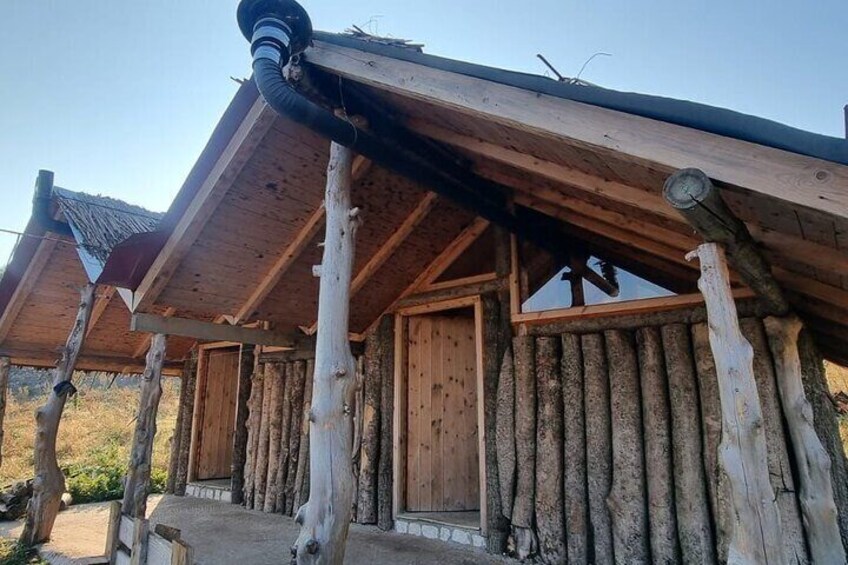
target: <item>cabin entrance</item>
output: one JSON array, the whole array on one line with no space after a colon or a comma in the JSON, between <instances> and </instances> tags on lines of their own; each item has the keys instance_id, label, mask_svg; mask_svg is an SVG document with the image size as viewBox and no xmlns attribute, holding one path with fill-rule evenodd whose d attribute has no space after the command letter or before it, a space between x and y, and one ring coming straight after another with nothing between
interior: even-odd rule
<instances>
[{"instance_id":1,"label":"cabin entrance","mask_svg":"<svg viewBox=\"0 0 848 565\"><path fill-rule=\"evenodd\" d=\"M434 314L415 315L408 318L406 409L406 513L478 512L480 508L479 444L477 398L477 349L474 311L471 307Z\"/></svg>"},{"instance_id":2,"label":"cabin entrance","mask_svg":"<svg viewBox=\"0 0 848 565\"><path fill-rule=\"evenodd\" d=\"M202 350L198 375L196 397L194 451L195 457L192 480L201 481L215 479L228 479L232 476L233 439L235 427L236 407L238 390L239 350L231 348Z\"/></svg>"}]
</instances>

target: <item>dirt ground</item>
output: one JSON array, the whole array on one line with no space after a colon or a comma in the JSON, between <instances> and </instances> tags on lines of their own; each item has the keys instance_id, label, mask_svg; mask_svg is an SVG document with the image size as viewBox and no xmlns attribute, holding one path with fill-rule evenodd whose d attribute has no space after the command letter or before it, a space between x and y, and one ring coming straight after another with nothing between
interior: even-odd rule
<instances>
[{"instance_id":1,"label":"dirt ground","mask_svg":"<svg viewBox=\"0 0 848 565\"><path fill-rule=\"evenodd\" d=\"M150 499L148 511L151 521L182 529L182 539L195 548L195 563L202 565L277 565L290 561L290 547L298 535L298 528L291 518L246 510L242 507L200 499L154 496ZM351 531L345 563L352 565L396 564L401 565L459 565L516 563L508 559L491 556L480 550L438 541L392 533L384 533L372 527L353 525ZM42 556L53 564L83 564L86 558L104 553L109 504L91 504L74 507L60 514L55 527L53 539L42 548ZM0 523L0 536L17 537L21 527L20 522Z\"/></svg>"}]
</instances>

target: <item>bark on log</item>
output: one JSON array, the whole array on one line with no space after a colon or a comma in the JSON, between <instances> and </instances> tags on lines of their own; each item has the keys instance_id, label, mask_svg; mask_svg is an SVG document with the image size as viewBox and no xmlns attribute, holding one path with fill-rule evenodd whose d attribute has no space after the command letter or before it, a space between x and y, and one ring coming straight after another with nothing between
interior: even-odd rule
<instances>
[{"instance_id":1,"label":"bark on log","mask_svg":"<svg viewBox=\"0 0 848 565\"><path fill-rule=\"evenodd\" d=\"M354 399L353 442L351 453L352 471L354 475L354 499L351 519L354 523L358 521L358 515L357 510L359 495L359 484L362 440L364 413L364 356L360 356L356 357L356 381Z\"/></svg>"},{"instance_id":2,"label":"bark on log","mask_svg":"<svg viewBox=\"0 0 848 565\"><path fill-rule=\"evenodd\" d=\"M692 325L692 342L695 360L699 391L704 444L703 449L703 459L706 475L708 492L710 497L710 506L714 527L714 533L716 548L716 557L719 563L726 563L728 558L728 550L733 524L733 511L730 495L728 480L719 462L719 449L722 433L722 423L721 408L715 364L709 341L709 331L707 323Z\"/></svg>"},{"instance_id":3,"label":"bark on log","mask_svg":"<svg viewBox=\"0 0 848 565\"><path fill-rule=\"evenodd\" d=\"M501 367L497 399L497 422L496 431L498 468L501 504L503 515L511 521L515 491L516 467L515 414L515 382L512 350L510 346L505 353Z\"/></svg>"},{"instance_id":4,"label":"bark on log","mask_svg":"<svg viewBox=\"0 0 848 565\"><path fill-rule=\"evenodd\" d=\"M588 530L588 510L586 464L586 436L584 398L583 360L579 336L572 334L566 334L561 337L562 357L561 368L563 387L564 483L564 503L568 564L585 565L589 563Z\"/></svg>"},{"instance_id":5,"label":"bark on log","mask_svg":"<svg viewBox=\"0 0 848 565\"><path fill-rule=\"evenodd\" d=\"M782 531L781 539L786 564L804 564L809 562L802 521L790 459L788 439L784 433L783 418L774 370L774 365L762 322L757 319L747 318L740 321L740 329L744 338L751 344L754 353L753 362L754 375L762 409L763 423L767 449L769 476L779 512Z\"/></svg>"},{"instance_id":6,"label":"bark on log","mask_svg":"<svg viewBox=\"0 0 848 565\"><path fill-rule=\"evenodd\" d=\"M296 472L293 507L298 510L308 500L309 474L309 428L310 424L308 416L311 408L314 364L313 359L306 361L306 377L303 398L303 406L301 412L301 421L300 432L301 436L300 445L300 450Z\"/></svg>"},{"instance_id":7,"label":"bark on log","mask_svg":"<svg viewBox=\"0 0 848 565\"><path fill-rule=\"evenodd\" d=\"M848 549L848 465L846 461L839 428L838 417L829 395L823 361L809 331L805 329L800 334L798 346L801 360L804 390L813 410L813 421L816 431L831 459L831 475L843 546Z\"/></svg>"},{"instance_id":8,"label":"bark on log","mask_svg":"<svg viewBox=\"0 0 848 565\"><path fill-rule=\"evenodd\" d=\"M7 357L0 357L0 467L2 467L2 448L4 433L4 419L6 408L8 383L9 379L10 363L10 359Z\"/></svg>"},{"instance_id":9,"label":"bark on log","mask_svg":"<svg viewBox=\"0 0 848 565\"><path fill-rule=\"evenodd\" d=\"M705 173L697 169L683 169L673 174L665 183L664 192L665 199L684 216L687 220L706 241L720 243L726 247L729 260L742 279L764 302L772 313L780 315L786 314L789 310L789 305L768 264L744 223L736 217L723 200L718 189L713 185Z\"/></svg>"},{"instance_id":10,"label":"bark on log","mask_svg":"<svg viewBox=\"0 0 848 565\"><path fill-rule=\"evenodd\" d=\"M285 420L286 414L286 405L289 401L291 387L287 381L290 377L286 364L269 364L266 370L266 380L270 380L270 394L268 428L268 464L263 506L262 510L267 513L273 513L279 510L278 501L278 495L283 487L280 483L281 458L285 457L281 453L281 439L288 434Z\"/></svg>"},{"instance_id":11,"label":"bark on log","mask_svg":"<svg viewBox=\"0 0 848 565\"><path fill-rule=\"evenodd\" d=\"M297 521L303 526L293 550L298 565L317 563L340 565L343 561L352 507L354 486L351 465L352 429L351 415L356 366L348 341L351 275L354 257L354 238L358 220L358 210L351 207L351 188L353 152L347 148L332 142L330 152L325 196L326 230L323 263L316 271L320 276L317 341L310 435L310 499L298 512Z\"/></svg>"},{"instance_id":12,"label":"bark on log","mask_svg":"<svg viewBox=\"0 0 848 565\"><path fill-rule=\"evenodd\" d=\"M537 416L537 434L536 438L537 456L535 509L540 557L546 563L553 564L564 563L566 559L563 488L563 435L562 390L559 367L559 340L551 337L536 338L535 374L538 401Z\"/></svg>"},{"instance_id":13,"label":"bark on log","mask_svg":"<svg viewBox=\"0 0 848 565\"><path fill-rule=\"evenodd\" d=\"M801 320L794 316L790 318L769 318L764 321L773 354L777 376L777 383L783 405L798 471L799 495L810 548L810 555L814 563L846 563L846 555L841 538L831 476L831 461L813 425L813 410L805 395L798 346L798 339L802 326Z\"/></svg>"},{"instance_id":14,"label":"bark on log","mask_svg":"<svg viewBox=\"0 0 848 565\"><path fill-rule=\"evenodd\" d=\"M588 506L592 546L589 562L599 565L608 565L614 562L611 520L606 500L612 486L612 449L609 378L603 335L598 334L588 334L581 337L584 373L586 435Z\"/></svg>"},{"instance_id":15,"label":"bark on log","mask_svg":"<svg viewBox=\"0 0 848 565\"><path fill-rule=\"evenodd\" d=\"M644 431L645 465L650 537L650 554L654 563L676 563L680 561L680 552L678 542L678 531L674 500L674 483L670 405L660 330L655 327L638 329L637 337Z\"/></svg>"},{"instance_id":16,"label":"bark on log","mask_svg":"<svg viewBox=\"0 0 848 565\"><path fill-rule=\"evenodd\" d=\"M688 258L699 257L702 273L698 283L708 310L711 347L715 361L722 412L722 437L719 454L720 463L728 478L734 512L733 531L728 550L728 561L732 563L783 563L780 518L768 473L766 440L763 430L762 410L753 373L753 350L741 333L731 290L729 274L723 251L716 243L701 244Z\"/></svg>"},{"instance_id":17,"label":"bark on log","mask_svg":"<svg viewBox=\"0 0 848 565\"><path fill-rule=\"evenodd\" d=\"M360 461L357 509L357 521L361 524L377 524L377 492L380 445L380 410L382 379L381 364L383 356L382 347L383 343L378 330L371 333L366 340L365 369L363 387L364 398L362 436L360 451Z\"/></svg>"},{"instance_id":18,"label":"bark on log","mask_svg":"<svg viewBox=\"0 0 848 565\"><path fill-rule=\"evenodd\" d=\"M306 377L306 361L296 361L293 366L294 372L294 379L291 387L292 391L291 395L289 444L288 449L289 454L288 469L285 482L285 496L284 505L279 506L281 511L290 517L296 509L294 500L295 490L296 474L301 454L300 449L301 437L300 433L303 411L304 392Z\"/></svg>"},{"instance_id":19,"label":"bark on log","mask_svg":"<svg viewBox=\"0 0 848 565\"><path fill-rule=\"evenodd\" d=\"M689 329L686 325L676 324L662 327L662 343L668 383L671 418L674 490L674 495L679 543L683 563L716 563L715 550L709 512L709 499L706 486L706 475L703 462L703 444L698 405L699 401Z\"/></svg>"},{"instance_id":20,"label":"bark on log","mask_svg":"<svg viewBox=\"0 0 848 565\"><path fill-rule=\"evenodd\" d=\"M173 433L170 442L170 452L165 494L174 494L177 481L177 476L179 468L179 460L181 448L181 435L183 412L179 408L184 402L184 398L186 386L186 378L185 374L180 374L180 390L178 402L178 410Z\"/></svg>"},{"instance_id":21,"label":"bark on log","mask_svg":"<svg viewBox=\"0 0 848 565\"><path fill-rule=\"evenodd\" d=\"M613 483L607 501L611 517L614 551L616 563L650 563L650 554L646 495L639 378L637 357L632 335L620 330L612 330L604 333L609 371L612 441Z\"/></svg>"},{"instance_id":22,"label":"bark on log","mask_svg":"<svg viewBox=\"0 0 848 565\"><path fill-rule=\"evenodd\" d=\"M512 525L516 554L519 559L526 559L536 553L538 546L534 531L535 482L536 464L536 410L537 400L536 395L534 338L527 336L517 336L513 340L516 392L516 405L515 428L517 456L517 469L516 492L512 516Z\"/></svg>"},{"instance_id":23,"label":"bark on log","mask_svg":"<svg viewBox=\"0 0 848 565\"><path fill-rule=\"evenodd\" d=\"M84 341L92 311L95 286L89 283L81 291L81 297L76 318L70 332L60 360L54 371L53 384L46 403L36 412L35 463L35 473L33 485L33 495L28 505L26 518L20 541L26 545L33 545L47 541L51 534L65 488L64 476L58 465L56 454L56 443L58 430L65 403L68 397L74 390L71 382L75 365Z\"/></svg>"},{"instance_id":24,"label":"bark on log","mask_svg":"<svg viewBox=\"0 0 848 565\"><path fill-rule=\"evenodd\" d=\"M279 486L275 494L276 499L275 506L280 513L286 514L287 498L286 486L291 458L291 436L296 431L292 429L293 403L295 392L295 383L297 379L295 366L295 362L285 363L286 383L282 404L282 432L279 440L278 463L276 471L277 475L276 480Z\"/></svg>"},{"instance_id":25,"label":"bark on log","mask_svg":"<svg viewBox=\"0 0 848 565\"><path fill-rule=\"evenodd\" d=\"M255 460L254 491L253 509L263 511L264 507L268 475L268 459L269 451L271 406L275 379L273 377L274 370L271 364L266 364L265 371L263 398L259 430L259 438Z\"/></svg>"},{"instance_id":26,"label":"bark on log","mask_svg":"<svg viewBox=\"0 0 848 565\"><path fill-rule=\"evenodd\" d=\"M181 389L179 412L180 412L180 448L178 460L177 473L173 492L177 496L184 496L186 491L191 444L191 440L198 362L197 349L192 349L184 364L183 373L183 380L184 392L182 387Z\"/></svg>"},{"instance_id":27,"label":"bark on log","mask_svg":"<svg viewBox=\"0 0 848 565\"><path fill-rule=\"evenodd\" d=\"M393 449L394 379L394 320L392 316L384 316L378 327L383 355L381 365L380 433L380 445L377 500L378 504L378 526L381 530L388 531L392 529L394 525L392 516L393 494Z\"/></svg>"},{"instance_id":28,"label":"bark on log","mask_svg":"<svg viewBox=\"0 0 848 565\"><path fill-rule=\"evenodd\" d=\"M262 407L264 399L264 377L266 364L257 364L252 379L251 396L248 402L249 411L247 425L248 435L245 468L244 505L248 510L254 508L255 498L255 488L256 466L258 455Z\"/></svg>"},{"instance_id":29,"label":"bark on log","mask_svg":"<svg viewBox=\"0 0 848 565\"><path fill-rule=\"evenodd\" d=\"M147 497L150 490L153 445L157 428L156 419L160 399L162 394L161 379L162 368L165 360L166 336L159 334L153 334L147 356L145 369L141 379L139 405L134 436L130 454L130 459L125 481L125 489L122 505L122 513L133 518L145 518L146 512Z\"/></svg>"},{"instance_id":30,"label":"bark on log","mask_svg":"<svg viewBox=\"0 0 848 565\"><path fill-rule=\"evenodd\" d=\"M248 435L247 421L249 416L249 403L252 393L252 378L261 348L248 344L242 344L240 350L235 427L233 439L233 453L231 471L231 504L242 504L244 500L245 470Z\"/></svg>"}]
</instances>

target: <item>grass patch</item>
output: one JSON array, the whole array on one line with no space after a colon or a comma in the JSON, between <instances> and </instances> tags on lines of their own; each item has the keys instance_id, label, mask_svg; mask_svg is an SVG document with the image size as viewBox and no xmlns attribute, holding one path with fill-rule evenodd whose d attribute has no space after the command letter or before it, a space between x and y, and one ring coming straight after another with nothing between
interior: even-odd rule
<instances>
[{"instance_id":1,"label":"grass patch","mask_svg":"<svg viewBox=\"0 0 848 565\"><path fill-rule=\"evenodd\" d=\"M72 494L75 504L118 499L123 495L122 482L129 459L129 453L134 431L139 389L137 377L122 377L110 389L108 377L83 376L76 378L80 392L67 403L60 426L57 447L58 461L66 476L66 490ZM44 394L11 394L9 400L5 423L6 430L3 448L3 464L0 470L0 486L33 477L33 448L35 429L34 412L44 401ZM170 450L170 439L174 430L178 408L179 383L177 379L164 378L153 452L152 485L154 493L164 491Z\"/></svg>"},{"instance_id":2,"label":"grass patch","mask_svg":"<svg viewBox=\"0 0 848 565\"><path fill-rule=\"evenodd\" d=\"M0 538L0 565L48 565L48 562L37 556L35 550L23 546L15 541Z\"/></svg>"}]
</instances>

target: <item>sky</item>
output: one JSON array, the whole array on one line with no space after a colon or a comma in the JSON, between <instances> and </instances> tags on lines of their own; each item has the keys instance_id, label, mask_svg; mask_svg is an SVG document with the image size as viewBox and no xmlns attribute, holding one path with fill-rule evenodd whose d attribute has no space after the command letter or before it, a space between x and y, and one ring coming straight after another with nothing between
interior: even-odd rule
<instances>
[{"instance_id":1,"label":"sky","mask_svg":"<svg viewBox=\"0 0 848 565\"><path fill-rule=\"evenodd\" d=\"M244 78L251 72L248 48L235 23L235 0L146 0L134 2L101 0L1 0L0 13L0 229L22 230L30 216L33 185L38 169L54 170L59 187L112 196L161 212L167 209L238 86L230 77ZM642 0L530 0L519 4L490 0L302 0L317 29L340 32L354 23L371 32L423 42L428 53L509 69L545 74L547 70L535 56L541 52L563 75L574 76L594 53L603 52L584 69L581 78L605 87L692 100L742 111L826 135L845 136L843 107L848 101L848 7L846 0ZM0 233L0 266L8 258L17 238Z\"/></svg>"}]
</instances>

